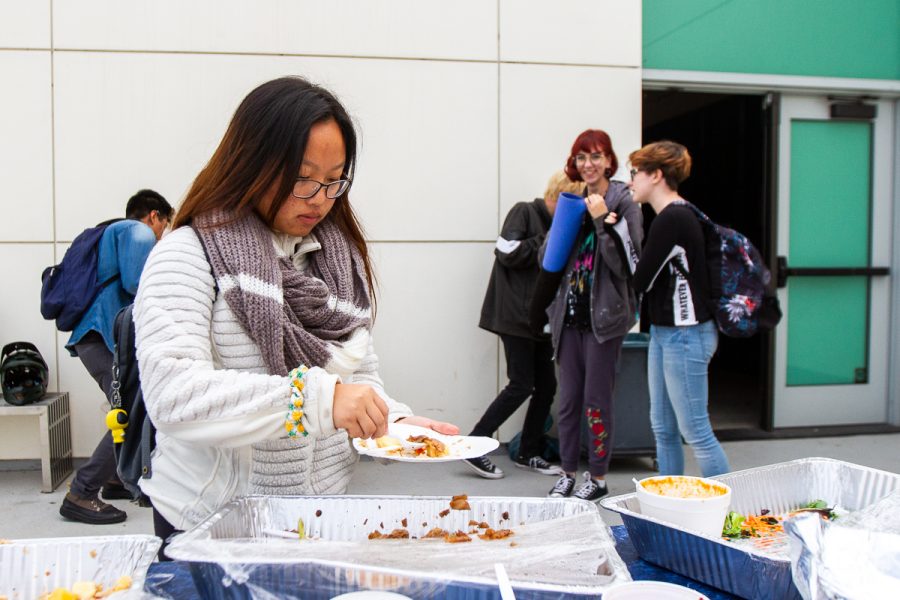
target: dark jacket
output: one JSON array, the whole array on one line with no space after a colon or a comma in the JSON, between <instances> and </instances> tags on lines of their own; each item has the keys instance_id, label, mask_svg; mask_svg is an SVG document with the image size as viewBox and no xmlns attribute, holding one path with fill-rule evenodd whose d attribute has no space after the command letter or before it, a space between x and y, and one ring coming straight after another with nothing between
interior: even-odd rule
<instances>
[{"instance_id":1,"label":"dark jacket","mask_svg":"<svg viewBox=\"0 0 900 600\"><path fill-rule=\"evenodd\" d=\"M494 249L495 259L481 313L479 327L497 334L513 335L534 340L547 340L547 336L536 336L529 327L528 311L540 266L538 254L551 223L551 217L542 198L531 201L517 203L509 211Z\"/></svg>"},{"instance_id":2,"label":"dark jacket","mask_svg":"<svg viewBox=\"0 0 900 600\"><path fill-rule=\"evenodd\" d=\"M593 283L591 289L591 312L593 331L598 342L602 343L610 339L625 335L635 323L638 308L635 294L630 281L639 256L643 234L641 209L633 200L626 185L619 181L611 181L605 199L609 211L617 213L618 221L616 229L603 223L602 219L592 220L597 236ZM555 296L547 311L554 348L558 346L564 323L569 277L564 275ZM568 274L573 268L577 252L577 242L571 252L564 273ZM590 219L589 212L584 214Z\"/></svg>"}]
</instances>

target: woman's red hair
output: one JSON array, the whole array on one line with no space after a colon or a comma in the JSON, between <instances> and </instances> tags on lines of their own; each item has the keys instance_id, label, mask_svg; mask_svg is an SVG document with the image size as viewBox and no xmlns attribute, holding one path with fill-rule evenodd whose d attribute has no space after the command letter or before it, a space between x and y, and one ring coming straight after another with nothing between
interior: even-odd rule
<instances>
[{"instance_id":1,"label":"woman's red hair","mask_svg":"<svg viewBox=\"0 0 900 600\"><path fill-rule=\"evenodd\" d=\"M581 133L576 139L573 145L565 167L565 174L573 181L583 181L575 165L575 155L580 152L587 153L602 151L610 160L610 168L606 174L607 178L611 177L618 169L618 161L609 136L605 131L597 129L588 129Z\"/></svg>"}]
</instances>

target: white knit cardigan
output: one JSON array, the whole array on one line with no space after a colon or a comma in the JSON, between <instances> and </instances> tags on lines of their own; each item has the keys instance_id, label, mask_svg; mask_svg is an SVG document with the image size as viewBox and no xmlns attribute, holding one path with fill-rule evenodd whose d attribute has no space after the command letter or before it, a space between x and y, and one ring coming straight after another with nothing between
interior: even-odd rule
<instances>
[{"instance_id":1,"label":"white knit cardigan","mask_svg":"<svg viewBox=\"0 0 900 600\"><path fill-rule=\"evenodd\" d=\"M217 294L210 267L195 231L185 226L165 236L155 247L145 265L135 303L136 344L142 388L149 415L157 428L157 445L152 458L153 477L141 480L140 487L152 500L155 508L178 530L191 527L235 497L250 493L314 495L344 493L356 458L344 429L336 430L331 416L335 383L368 383L388 403L390 422L412 414L408 407L391 399L383 389L369 331L361 328L342 346L326 368L313 368L306 374L305 407L309 436L286 438L284 423L291 397L288 377L268 375L259 348L243 329L221 294ZM291 255L295 265L304 269L307 254L321 248L312 235L302 240L274 234L272 241L281 254Z\"/></svg>"}]
</instances>

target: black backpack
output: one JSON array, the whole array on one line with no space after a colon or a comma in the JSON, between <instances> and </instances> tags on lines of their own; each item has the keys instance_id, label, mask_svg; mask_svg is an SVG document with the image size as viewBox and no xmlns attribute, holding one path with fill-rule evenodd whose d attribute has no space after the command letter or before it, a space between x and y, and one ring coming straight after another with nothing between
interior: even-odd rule
<instances>
[{"instance_id":1,"label":"black backpack","mask_svg":"<svg viewBox=\"0 0 900 600\"><path fill-rule=\"evenodd\" d=\"M101 290L117 278L118 274L104 281L98 281L97 266L100 240L108 226L123 219L112 219L85 230L75 238L59 264L47 267L42 274L41 303L40 307L42 316L48 320L56 320L57 329L61 331L70 331L75 328Z\"/></svg>"},{"instance_id":2,"label":"black backpack","mask_svg":"<svg viewBox=\"0 0 900 600\"><path fill-rule=\"evenodd\" d=\"M152 478L151 456L156 444L156 430L147 413L140 382L139 366L136 356L136 339L133 315L133 303L119 310L115 319L113 333L114 341L113 378L109 400L112 409L122 409L126 414L128 425L124 432L124 440L114 444L118 476L125 487L132 495L134 500L142 506L150 506L149 498L140 490L138 483L141 478L148 479ZM214 292L218 298L219 287L215 283ZM208 254L204 245L204 253L209 263Z\"/></svg>"},{"instance_id":3,"label":"black backpack","mask_svg":"<svg viewBox=\"0 0 900 600\"><path fill-rule=\"evenodd\" d=\"M140 383L139 368L136 357L135 342L135 331L133 317L133 303L119 310L115 320L113 334L115 342L113 368L113 379L109 400L112 408L126 411L128 425L124 432L124 441L114 444L118 475L123 484L141 506L149 506L149 498L139 489L138 482L141 478L148 479L152 478L151 455L156 443L155 437L156 429L147 414Z\"/></svg>"}]
</instances>

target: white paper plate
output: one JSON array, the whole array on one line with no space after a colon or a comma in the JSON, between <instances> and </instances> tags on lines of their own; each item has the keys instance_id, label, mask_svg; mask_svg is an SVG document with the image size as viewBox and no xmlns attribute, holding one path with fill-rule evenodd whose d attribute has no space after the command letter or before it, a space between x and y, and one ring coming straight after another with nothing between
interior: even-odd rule
<instances>
[{"instance_id":1,"label":"white paper plate","mask_svg":"<svg viewBox=\"0 0 900 600\"><path fill-rule=\"evenodd\" d=\"M403 456L396 453L387 452L377 447L374 439L365 440L358 438L353 439L353 447L362 455L403 462L445 462L478 457L493 451L500 445L495 438L475 436L454 436L444 435L427 428L400 423L391 423L388 429L388 435L405 441L410 436L424 435L440 441L448 447L449 455L441 457L415 456Z\"/></svg>"}]
</instances>

